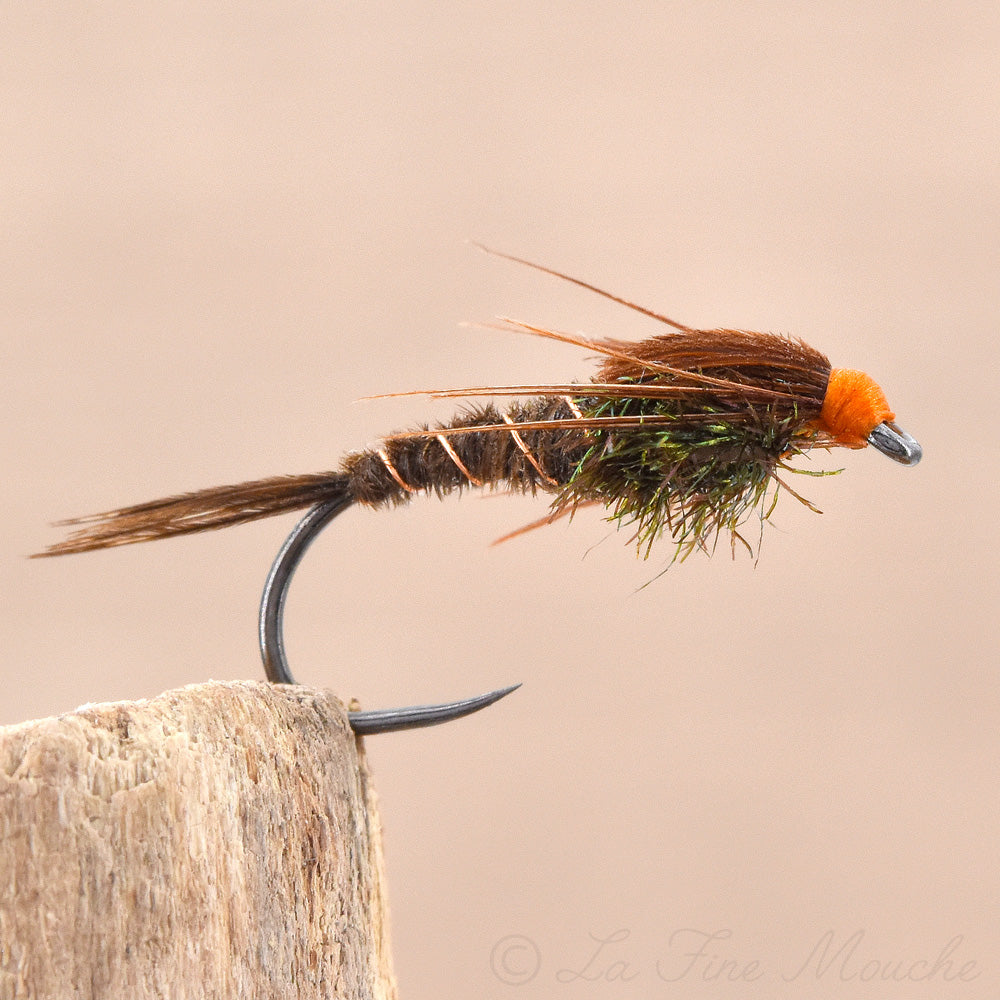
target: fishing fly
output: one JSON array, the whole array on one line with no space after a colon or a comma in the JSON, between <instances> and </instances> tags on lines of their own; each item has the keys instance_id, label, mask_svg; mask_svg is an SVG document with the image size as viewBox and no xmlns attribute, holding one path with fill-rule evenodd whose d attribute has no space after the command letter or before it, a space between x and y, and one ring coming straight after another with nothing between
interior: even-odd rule
<instances>
[{"instance_id":1,"label":"fishing fly","mask_svg":"<svg viewBox=\"0 0 1000 1000\"><path fill-rule=\"evenodd\" d=\"M282 623L285 597L292 573L311 541L334 517L352 505L381 507L402 504L419 494L445 495L473 487L551 496L548 523L588 505L601 505L617 525L630 525L643 555L661 535L671 538L675 558L713 548L721 535L754 551L739 529L755 515L763 526L782 491L811 506L787 482L787 474L806 471L790 465L795 458L815 449L872 447L903 465L916 465L923 454L918 443L898 426L881 387L863 371L834 368L826 356L797 338L736 329L695 329L566 274L515 257L497 254L579 286L664 324L671 330L638 342L590 338L507 320L505 328L571 344L597 354L601 362L590 382L476 387L431 391L427 396L486 399L447 422L386 436L378 446L347 454L336 471L272 478L196 491L63 522L76 530L38 556L76 553L221 528L310 507L277 556L264 589L259 625L265 671L271 682L294 683L284 651ZM514 689L508 688L453 704L350 713L351 724L357 732L369 733L434 724L482 708Z\"/></svg>"}]
</instances>

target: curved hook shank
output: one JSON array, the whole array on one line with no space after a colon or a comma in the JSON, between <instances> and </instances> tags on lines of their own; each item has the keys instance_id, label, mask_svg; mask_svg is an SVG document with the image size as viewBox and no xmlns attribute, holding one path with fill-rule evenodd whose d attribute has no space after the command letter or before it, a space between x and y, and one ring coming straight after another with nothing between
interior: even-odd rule
<instances>
[{"instance_id":1,"label":"curved hook shank","mask_svg":"<svg viewBox=\"0 0 1000 1000\"><path fill-rule=\"evenodd\" d=\"M273 563L263 589L259 619L259 641L266 678L272 683L291 684L296 683L289 669L283 641L283 615L289 585L294 572L306 550L325 526L353 503L353 498L346 494L314 506L297 524L284 543ZM514 685L471 698L444 704L353 712L348 713L350 724L357 734L364 735L437 725L475 712L494 703L521 685Z\"/></svg>"},{"instance_id":2,"label":"curved hook shank","mask_svg":"<svg viewBox=\"0 0 1000 1000\"><path fill-rule=\"evenodd\" d=\"M305 552L320 532L330 521L349 507L353 502L350 496L345 495L328 502L316 505L301 519L286 539L272 565L263 589L259 619L259 641L266 678L273 683L296 684L288 666L283 640L283 617L288 588L292 577Z\"/></svg>"}]
</instances>

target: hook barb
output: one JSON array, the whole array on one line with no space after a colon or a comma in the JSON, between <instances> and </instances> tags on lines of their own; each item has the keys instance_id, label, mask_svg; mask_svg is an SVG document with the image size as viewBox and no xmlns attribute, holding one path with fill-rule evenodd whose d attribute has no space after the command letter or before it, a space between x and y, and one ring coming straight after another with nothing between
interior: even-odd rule
<instances>
[{"instance_id":1,"label":"hook barb","mask_svg":"<svg viewBox=\"0 0 1000 1000\"><path fill-rule=\"evenodd\" d=\"M347 491L333 499L317 504L301 519L286 539L272 565L263 589L259 619L259 641L266 678L272 683L295 684L284 649L283 626L284 607L291 578L305 552L324 527L355 502ZM348 716L351 727L357 735L369 735L437 725L478 711L493 704L521 686L517 684L481 695L451 703L349 712Z\"/></svg>"}]
</instances>

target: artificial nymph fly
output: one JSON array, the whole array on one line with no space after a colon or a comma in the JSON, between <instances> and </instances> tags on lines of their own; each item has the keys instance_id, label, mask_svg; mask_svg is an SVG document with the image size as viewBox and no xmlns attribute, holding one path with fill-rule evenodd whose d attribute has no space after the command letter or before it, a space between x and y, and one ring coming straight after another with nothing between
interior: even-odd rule
<instances>
[{"instance_id":1,"label":"artificial nymph fly","mask_svg":"<svg viewBox=\"0 0 1000 1000\"><path fill-rule=\"evenodd\" d=\"M506 327L577 345L602 357L592 382L451 389L428 393L440 397L522 397L503 408L490 404L469 409L447 424L387 436L378 447L347 454L337 471L271 478L193 492L63 522L79 529L39 555L68 554L225 527L339 499L374 507L405 502L417 493L445 494L473 486L552 494L552 516L570 513L582 504L602 504L617 523L634 523L638 538L646 543L667 532L683 551L708 546L721 531L733 533L755 511L763 513L769 487L790 489L780 476L794 456L815 448L873 446L902 464L915 465L921 458L920 445L898 427L881 388L865 372L832 368L827 357L802 341L773 334L731 329L693 329L548 268L540 268L670 325L674 331L641 341L597 340L506 320Z\"/></svg>"},{"instance_id":2,"label":"artificial nymph fly","mask_svg":"<svg viewBox=\"0 0 1000 1000\"><path fill-rule=\"evenodd\" d=\"M919 444L899 427L880 387L864 372L833 368L826 356L798 339L735 329L695 329L561 273L530 264L665 324L672 330L639 342L588 338L506 320L505 327L576 345L598 354L601 362L591 382L466 388L433 392L438 397L510 398L473 407L446 424L389 435L378 446L346 455L337 471L271 478L197 491L68 521L77 530L39 555L75 553L225 527L304 508L313 508L283 547L269 579L261 615L262 648L269 679L291 682L281 642L281 612L288 579L306 545L331 518L353 504L377 507L402 503L421 493L446 494L472 486L551 495L550 520L589 504L605 506L612 521L632 525L643 552L663 533L673 538L677 555L711 547L721 532L743 542L738 527L754 514L766 520L781 489L798 496L782 477L795 457L812 449L873 447L904 465L914 465L922 458Z\"/></svg>"}]
</instances>

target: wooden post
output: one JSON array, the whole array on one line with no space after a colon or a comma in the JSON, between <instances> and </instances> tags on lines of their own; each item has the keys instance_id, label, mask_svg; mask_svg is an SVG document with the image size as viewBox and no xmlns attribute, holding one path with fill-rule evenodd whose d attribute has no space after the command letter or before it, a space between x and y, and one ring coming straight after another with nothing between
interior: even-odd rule
<instances>
[{"instance_id":1,"label":"wooden post","mask_svg":"<svg viewBox=\"0 0 1000 1000\"><path fill-rule=\"evenodd\" d=\"M71 714L0 729L0 998L283 998L339 997L348 1000L394 1000L379 816L361 741L354 739L343 705L331 694L298 686L210 682L166 693L149 701L85 706Z\"/></svg>"}]
</instances>

